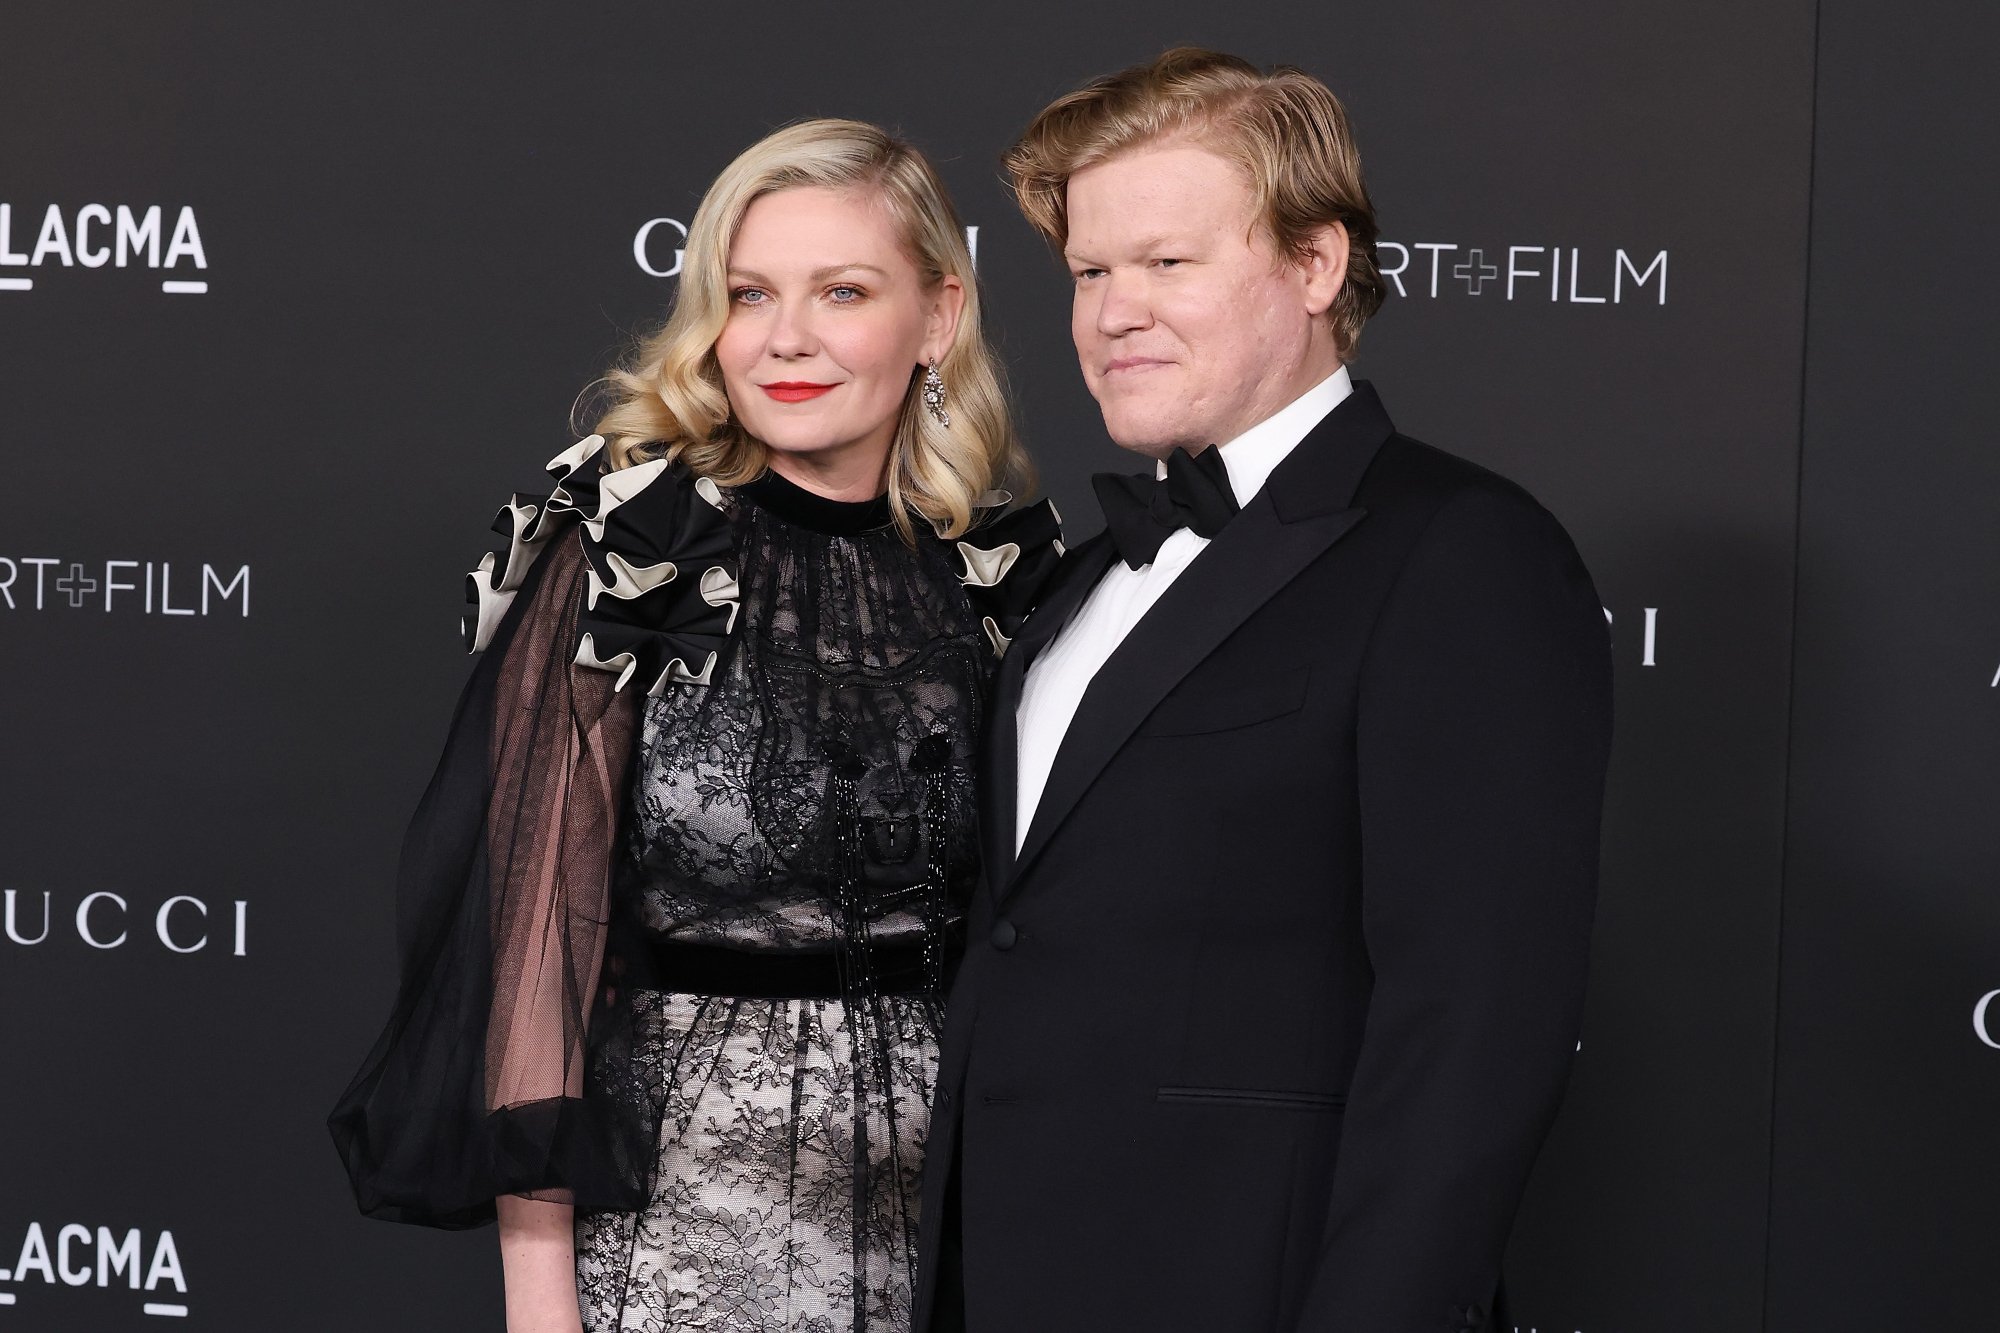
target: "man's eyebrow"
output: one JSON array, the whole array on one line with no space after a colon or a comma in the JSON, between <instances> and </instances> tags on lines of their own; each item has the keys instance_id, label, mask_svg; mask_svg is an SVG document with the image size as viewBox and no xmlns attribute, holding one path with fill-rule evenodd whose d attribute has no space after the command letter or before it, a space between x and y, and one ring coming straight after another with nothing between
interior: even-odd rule
<instances>
[{"instance_id":1,"label":"man's eyebrow","mask_svg":"<svg viewBox=\"0 0 2000 1333\"><path fill-rule=\"evenodd\" d=\"M1134 253L1147 254L1185 248L1185 242L1170 237L1164 234L1155 234L1138 239L1125 248ZM1090 262L1081 251L1065 247L1064 260L1074 263Z\"/></svg>"}]
</instances>

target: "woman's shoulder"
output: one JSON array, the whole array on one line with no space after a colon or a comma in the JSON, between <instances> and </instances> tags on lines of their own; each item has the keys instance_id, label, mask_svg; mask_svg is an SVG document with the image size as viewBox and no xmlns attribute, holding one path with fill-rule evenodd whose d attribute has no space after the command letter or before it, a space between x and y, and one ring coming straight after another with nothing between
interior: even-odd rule
<instances>
[{"instance_id":1,"label":"woman's shoulder","mask_svg":"<svg viewBox=\"0 0 2000 1333\"><path fill-rule=\"evenodd\" d=\"M734 625L738 595L733 531L722 511L723 496L713 482L662 456L615 468L604 436L592 434L559 453L545 465L554 483L546 495L513 494L498 512L491 529L500 538L470 573L465 633L469 652L488 647L535 562L553 545L573 546L590 567L577 622L576 664L615 673L619 689L637 677L655 695L671 680L707 683L723 639Z\"/></svg>"},{"instance_id":2,"label":"woman's shoulder","mask_svg":"<svg viewBox=\"0 0 2000 1333\"><path fill-rule=\"evenodd\" d=\"M462 625L468 653L488 648L533 565L561 534L572 529L585 511L595 507L605 445L604 437L592 434L557 454L544 465L554 482L547 493L513 493L497 512L489 530L498 537L468 574L467 595L468 609Z\"/></svg>"},{"instance_id":3,"label":"woman's shoulder","mask_svg":"<svg viewBox=\"0 0 2000 1333\"><path fill-rule=\"evenodd\" d=\"M967 530L955 538L940 538L950 546L957 560L960 581L997 656L1003 654L1052 577L1064 553L1060 515L1047 497L1027 505L1012 506L1012 497L1003 491L991 491L980 497Z\"/></svg>"}]
</instances>

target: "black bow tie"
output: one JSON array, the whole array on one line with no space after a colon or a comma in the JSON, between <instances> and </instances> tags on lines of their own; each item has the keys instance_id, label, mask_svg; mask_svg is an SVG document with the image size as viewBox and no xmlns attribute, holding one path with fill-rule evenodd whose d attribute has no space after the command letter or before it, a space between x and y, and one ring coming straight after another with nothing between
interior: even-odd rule
<instances>
[{"instance_id":1,"label":"black bow tie","mask_svg":"<svg viewBox=\"0 0 2000 1333\"><path fill-rule=\"evenodd\" d=\"M1183 526L1208 539L1216 536L1239 509L1219 448L1211 447L1194 456L1177 447L1166 460L1166 478L1104 473L1093 475L1092 483L1102 507L1114 546L1125 563L1135 570L1153 561L1166 538Z\"/></svg>"}]
</instances>

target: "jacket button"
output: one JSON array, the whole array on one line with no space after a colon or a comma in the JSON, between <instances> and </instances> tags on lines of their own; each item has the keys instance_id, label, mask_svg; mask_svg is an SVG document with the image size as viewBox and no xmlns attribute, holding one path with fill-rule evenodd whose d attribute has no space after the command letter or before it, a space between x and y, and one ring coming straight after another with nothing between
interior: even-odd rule
<instances>
[{"instance_id":1,"label":"jacket button","mask_svg":"<svg viewBox=\"0 0 2000 1333\"><path fill-rule=\"evenodd\" d=\"M990 934L990 941L995 949L1003 951L1010 950L1016 943L1018 936L1017 929L1011 921L1003 918L995 923Z\"/></svg>"}]
</instances>

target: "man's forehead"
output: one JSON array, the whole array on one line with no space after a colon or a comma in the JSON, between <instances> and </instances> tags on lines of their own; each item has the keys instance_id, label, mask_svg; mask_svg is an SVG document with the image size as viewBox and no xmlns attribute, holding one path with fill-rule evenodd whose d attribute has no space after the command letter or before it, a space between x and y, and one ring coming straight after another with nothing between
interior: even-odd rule
<instances>
[{"instance_id":1,"label":"man's forehead","mask_svg":"<svg viewBox=\"0 0 2000 1333\"><path fill-rule=\"evenodd\" d=\"M1106 229L1106 234L1089 234L1082 231L1072 231L1065 251L1073 253L1080 248L1091 248L1099 245L1114 244L1121 250L1152 251L1169 248L1184 243L1198 233L1198 229L1184 227L1161 227L1135 232Z\"/></svg>"},{"instance_id":2,"label":"man's forehead","mask_svg":"<svg viewBox=\"0 0 2000 1333\"><path fill-rule=\"evenodd\" d=\"M1203 148L1185 145L1176 152L1144 152L1098 164L1071 178L1067 192L1068 249L1114 246L1121 250L1152 250L1181 248L1231 229L1254 212L1254 201L1230 165ZM1182 170L1191 160L1221 167L1222 178L1207 178L1206 170L1192 173Z\"/></svg>"}]
</instances>

